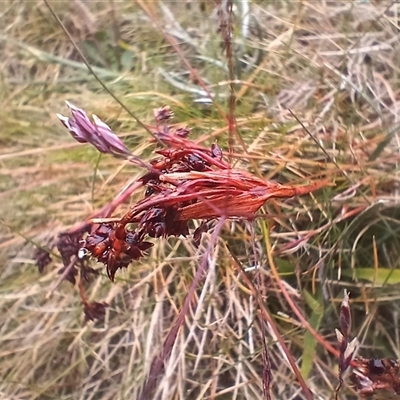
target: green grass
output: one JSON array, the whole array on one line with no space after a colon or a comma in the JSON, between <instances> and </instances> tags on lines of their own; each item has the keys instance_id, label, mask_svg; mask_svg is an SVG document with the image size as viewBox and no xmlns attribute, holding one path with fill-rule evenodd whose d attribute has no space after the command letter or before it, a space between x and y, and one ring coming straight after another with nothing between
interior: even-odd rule
<instances>
[{"instance_id":1,"label":"green grass","mask_svg":"<svg viewBox=\"0 0 400 400\"><path fill-rule=\"evenodd\" d=\"M236 262L244 268L260 260L264 302L317 399L333 399L337 378L337 361L304 329L279 288L283 283L305 318L327 341L336 346L334 328L339 327L338 312L344 288L350 290L354 317L352 334L361 340L361 356L400 358L398 338L399 286L399 149L398 126L400 82L400 46L396 3L367 1L321 2L253 1L250 5L250 30L243 38L239 7L236 12L234 49L238 99L236 113L239 131L247 147L248 155L236 139L234 165L277 181L299 184L328 177L336 185L301 198L267 204L263 211L270 214L268 231L261 221L255 220L256 258L247 222L227 222L211 255L207 274L197 291L196 303L186 320L155 391L154 399L259 399L262 393L262 342L256 302L238 273ZM0 104L0 399L136 399L148 373L152 358L157 355L179 312L198 265L203 258L210 238L208 234L198 250L190 240L172 239L158 242L148 257L117 273L116 283L109 282L104 271L88 285L88 298L110 303L104 322L85 323L78 293L67 281L54 289L62 263L58 259L40 275L35 266L33 244L46 245L57 234L85 218L112 199L128 181L141 175L142 170L105 155L100 157L89 145L76 144L54 114L67 114L65 100L99 116L119 134L130 149L147 160L151 157L148 134L98 83L44 3L4 1L0 17ZM152 124L153 109L167 103L175 112L174 122L192 127L192 137L210 145L215 139L227 151L227 127L216 106L196 103L203 96L201 87L165 36L172 35L190 64L208 87L223 110L228 109L229 80L213 2L176 3L171 1L147 3L159 26L154 26L139 2L51 2L51 5L101 80L127 108L145 124ZM275 399L305 398L277 343L271 329L267 332L273 373L272 392ZM280 277L271 272L267 249L269 240ZM341 398L354 398L354 392L346 385ZM288 107L308 129L312 138L293 117ZM118 216L128 208L128 203L117 212Z\"/></svg>"}]
</instances>

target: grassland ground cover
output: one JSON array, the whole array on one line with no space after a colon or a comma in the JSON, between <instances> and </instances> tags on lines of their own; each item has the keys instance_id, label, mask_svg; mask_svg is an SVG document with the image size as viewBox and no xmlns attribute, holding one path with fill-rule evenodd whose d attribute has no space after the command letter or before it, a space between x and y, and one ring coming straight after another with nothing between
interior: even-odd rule
<instances>
[{"instance_id":1,"label":"grassland ground cover","mask_svg":"<svg viewBox=\"0 0 400 400\"><path fill-rule=\"evenodd\" d=\"M263 393L263 325L271 364L271 396L275 399L307 399L294 374L280 341L287 346L315 399L334 399L338 377L338 360L328 347L339 348L334 329L339 327L339 311L345 288L349 291L353 321L351 335L361 342L357 353L366 358L400 358L399 317L400 254L399 167L400 47L398 3L386 1L235 1L232 47L235 81L231 80L215 2L192 1L48 2L85 57L97 76L135 117L111 96L88 69L76 48L43 1L0 2L0 369L0 399L139 399L153 360L162 351L164 342L174 324L200 264L207 264L206 273L197 288L190 309L151 396L155 399L260 399ZM212 223L197 247L188 236L155 241L147 256L118 272L111 283L103 265L91 264L98 272L85 284L87 299L109 303L103 320L85 322L81 298L71 282L58 282L62 263L55 253L51 264L40 274L34 260L35 246L46 247L57 234L88 218L145 173L141 167L98 152L91 146L74 142L55 114L68 115L66 100L104 120L134 154L146 162L155 156L149 133L136 120L153 125L153 110L167 104L175 113L172 125L191 128L190 139L207 148L217 141L229 163L262 179L300 186L325 179L333 184L301 198L268 201L253 222L238 220ZM224 113L229 114L230 87L233 83L236 95L235 117L239 136L230 137ZM251 283L258 279L264 306L273 324L262 324ZM113 213L120 217L144 195L144 188L135 193ZM359 398L346 379L339 398Z\"/></svg>"}]
</instances>

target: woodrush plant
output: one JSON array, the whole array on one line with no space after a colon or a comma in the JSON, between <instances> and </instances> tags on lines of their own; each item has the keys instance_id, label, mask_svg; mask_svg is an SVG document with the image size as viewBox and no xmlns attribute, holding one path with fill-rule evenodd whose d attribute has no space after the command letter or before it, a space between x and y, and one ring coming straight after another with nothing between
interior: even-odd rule
<instances>
[{"instance_id":1,"label":"woodrush plant","mask_svg":"<svg viewBox=\"0 0 400 400\"><path fill-rule=\"evenodd\" d=\"M191 220L201 220L200 225L193 233L193 240L198 245L202 234L206 232L213 221L219 218L230 218L252 220L257 217L257 212L266 201L273 198L289 198L306 194L329 185L328 181L321 181L302 186L284 185L274 182L262 180L246 171L232 168L224 159L222 149L215 143L208 149L187 140L190 130L186 128L173 128L167 123L174 115L167 106L154 110L156 124L152 129L155 144L163 146L163 150L154 150L157 157L147 163L134 156L112 130L94 114L92 123L83 110L67 102L72 118L57 114L60 120L74 139L81 143L89 143L101 152L125 159L135 164L146 168L147 172L138 180L134 188L146 187L145 197L131 207L129 211L120 219L113 218L112 213L119 202L114 202L112 207L107 207L81 225L61 234L56 244L62 258L65 268L61 273L67 272L64 278L74 284L80 266L81 275L95 272L87 265L86 259L90 256L105 264L108 276L112 282L118 269L125 268L134 260L141 258L153 245L148 239L159 239L171 236L188 236ZM100 313L93 312L83 296L86 316L91 320L105 312L94 302L92 307L97 307ZM37 255L38 264L41 270L51 259L47 252L40 251Z\"/></svg>"},{"instance_id":2,"label":"woodrush plant","mask_svg":"<svg viewBox=\"0 0 400 400\"><path fill-rule=\"evenodd\" d=\"M113 280L118 269L127 267L131 261L143 257L155 241L160 241L169 236L185 236L198 242L202 233L210 229L216 220L223 222L226 218L252 220L257 217L257 211L265 201L271 198L285 198L310 192L318 187L313 188L309 185L303 188L266 182L242 170L231 168L226 159L229 154L223 153L216 143L210 148L202 148L187 140L187 132L177 132L165 123L172 116L168 107L156 111L157 126L151 129L156 143L163 147L150 162L145 162L133 156L110 128L95 116L92 123L84 111L69 103L73 118L60 116L61 120L78 142L89 142L101 152L125 159L145 169L145 174L123 194L83 223L62 234L57 243L64 265L61 277L75 283L77 279L87 319L95 319L104 316L106 303L89 303L85 297L83 281L97 272L89 267L89 255L106 265L108 276ZM114 208L128 198L132 192L144 186L146 190L145 198L136 203L122 219L113 217ZM221 31L227 52L231 51L231 9L220 13ZM348 354L343 350L345 341L341 339L340 354L340 374L348 367ZM231 141L234 136L234 100L230 104L228 121ZM42 267L49 261L49 255L42 252L40 262ZM228 59L233 95L232 53ZM201 221L200 228L193 229L190 222L196 219ZM213 229L218 233L221 223ZM316 233L311 230L307 236ZM270 369L267 359L264 363ZM321 186L330 182L320 182Z\"/></svg>"}]
</instances>

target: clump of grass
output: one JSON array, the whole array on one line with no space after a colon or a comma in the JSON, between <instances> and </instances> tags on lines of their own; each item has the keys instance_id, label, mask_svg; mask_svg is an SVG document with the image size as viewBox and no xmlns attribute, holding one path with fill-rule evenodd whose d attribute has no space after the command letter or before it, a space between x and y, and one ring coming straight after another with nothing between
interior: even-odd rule
<instances>
[{"instance_id":1,"label":"clump of grass","mask_svg":"<svg viewBox=\"0 0 400 400\"><path fill-rule=\"evenodd\" d=\"M7 3L2 19L5 29L0 44L2 49L1 110L2 129L0 186L2 206L0 303L2 308L0 357L1 393L10 398L104 398L138 398L153 359L159 353L201 262L209 263L205 281L195 290L195 297L155 391L153 398L260 398L262 391L262 324L257 320L252 267L258 266L264 306L278 331L267 325L266 337L272 372L271 396L284 399L302 395L278 340L281 336L297 362L309 389L324 399L334 396L338 359L328 355L327 348L337 345L333 327L339 327L339 308L344 287L351 292L350 302L353 313L353 335L360 340L363 357L398 357L397 332L398 237L397 182L398 169L397 116L399 47L396 23L397 4L365 2L304 3L276 2L268 6L257 2L249 3L249 20L240 5L235 11L233 54L235 62L236 122L246 150L235 135L230 142L224 117L231 82L213 9L201 10L195 2L184 12L167 2L144 7L145 3L80 4L73 14L66 2L57 13L101 79L139 119L148 123L152 109L168 103L176 112L176 121L195 127L193 139L208 146L215 140L229 153L232 167L247 169L261 178L286 183L325 175L337 184L307 198L270 202L263 210L269 219L254 222L252 233L243 221L226 224L211 251L207 251L212 232L206 233L199 247L178 238L158 243L147 258L117 276L114 284L108 283L102 272L93 277L86 293L88 301L108 302L104 322L83 324L82 307L71 287L64 283L53 290L61 260L39 277L33 265L32 244L42 244L111 201L127 184L141 177L139 167L97 154L70 141L55 117L67 99L96 114L121 135L136 155L149 160L148 133L111 99L91 75L45 5ZM341 394L350 398L353 392L345 380ZM200 79L211 93L216 104L210 105ZM139 193L126 201L136 202L144 193ZM128 205L119 207L121 215L128 210ZM288 107L309 132L294 119Z\"/></svg>"}]
</instances>

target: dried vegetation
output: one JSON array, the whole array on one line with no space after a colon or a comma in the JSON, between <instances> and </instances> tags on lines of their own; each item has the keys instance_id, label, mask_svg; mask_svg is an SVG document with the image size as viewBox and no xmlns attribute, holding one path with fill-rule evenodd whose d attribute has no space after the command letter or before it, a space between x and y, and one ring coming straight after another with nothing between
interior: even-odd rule
<instances>
[{"instance_id":1,"label":"dried vegetation","mask_svg":"<svg viewBox=\"0 0 400 400\"><path fill-rule=\"evenodd\" d=\"M266 376L262 341L265 336L272 379L270 390L273 399L310 399L290 364L291 356L315 399L334 399L339 367L344 373L340 399L358 398L346 374L349 364L345 347L357 336L363 369L369 369L368 358L400 358L398 327L400 269L398 185L400 73L399 4L382 1L305 2L240 2L235 6L233 64L226 63L222 19L212 2L188 1L176 8L176 2L49 2L99 78L134 115L120 106L94 78L44 2L4 2L1 12L0 149L1 252L0 273L0 399L108 399L139 398L160 353L164 357L149 399L261 399ZM113 284L102 266L92 261L84 274L72 275L56 250L50 261L41 251L41 275L35 266L33 247L50 248L56 234L74 229L89 217L113 214L112 225L133 209L172 188L202 178L201 190L214 191L208 200L198 196L203 214L197 214L190 203L183 203L180 221L191 221L185 238L171 233L169 225L146 225L146 256L117 271ZM200 171L193 152L178 155L172 166L185 164L187 170L171 171L168 183L149 179L144 187L135 186L158 149L150 135L153 110L168 104L176 115L170 126L175 133L191 127L190 140L206 154ZM234 171L260 182L299 186L321 181L335 183L304 197L256 203L251 214L261 207L256 220L223 220L227 216L221 185L226 184L235 196ZM55 115L67 115L66 100L98 116L119 136L130 153L119 147L119 158L101 155L90 146L73 141ZM345 287L350 293L349 302L353 316L350 333L340 311ZM235 116L238 136L224 118L233 111L229 101L232 86L236 94ZM141 208L126 224L148 224ZM380 364L397 375L397 365L387 360ZM379 371L375 370L373 389L379 386ZM172 337L174 345L166 349L165 341ZM171 158L171 153L158 153L158 158ZM334 327L342 331L340 346ZM228 204L242 210L243 202ZM195 184L187 195L199 190ZM203 233L192 240L190 233ZM207 220L207 230L198 218ZM84 306L76 289L83 293ZM192 301L184 303L189 291ZM108 268L111 278L117 270Z\"/></svg>"}]
</instances>

